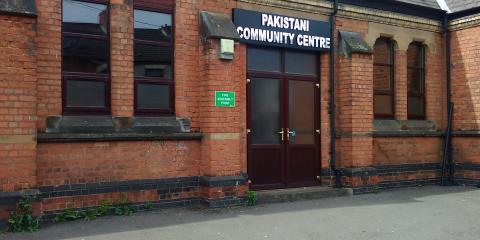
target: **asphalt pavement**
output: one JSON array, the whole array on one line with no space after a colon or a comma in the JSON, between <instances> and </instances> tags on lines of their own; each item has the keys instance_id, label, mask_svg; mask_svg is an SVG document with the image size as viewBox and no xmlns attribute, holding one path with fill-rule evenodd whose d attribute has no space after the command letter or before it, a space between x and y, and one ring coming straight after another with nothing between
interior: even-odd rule
<instances>
[{"instance_id":1,"label":"asphalt pavement","mask_svg":"<svg viewBox=\"0 0 480 240\"><path fill-rule=\"evenodd\" d=\"M44 226L37 232L30 234L0 234L0 240L26 239L41 240L79 239L90 240L144 240L158 239L165 240L213 240L217 239L248 240L266 239L285 240L320 239L332 240L343 239L368 240L476 240L480 239L480 189L467 187L446 187L430 186L383 191L378 194L371 194L296 202L214 210L202 209L170 209L139 213L123 217L105 217L89 222L83 220Z\"/></svg>"}]
</instances>

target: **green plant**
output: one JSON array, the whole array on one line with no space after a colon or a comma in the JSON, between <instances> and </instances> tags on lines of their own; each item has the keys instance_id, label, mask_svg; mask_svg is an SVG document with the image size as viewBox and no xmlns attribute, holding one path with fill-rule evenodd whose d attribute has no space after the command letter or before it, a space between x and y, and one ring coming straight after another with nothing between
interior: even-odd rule
<instances>
[{"instance_id":1,"label":"green plant","mask_svg":"<svg viewBox=\"0 0 480 240\"><path fill-rule=\"evenodd\" d=\"M52 221L55 223L63 222L68 221L73 221L82 218L82 216L79 212L72 209L67 209L66 211L60 214L58 214L54 217Z\"/></svg>"},{"instance_id":2,"label":"green plant","mask_svg":"<svg viewBox=\"0 0 480 240\"><path fill-rule=\"evenodd\" d=\"M257 201L257 199L256 192L249 190L248 189L245 193L245 202L247 206L252 206L256 205Z\"/></svg>"},{"instance_id":3,"label":"green plant","mask_svg":"<svg viewBox=\"0 0 480 240\"><path fill-rule=\"evenodd\" d=\"M95 209L89 209L82 213L82 214L84 218L84 220L88 221L95 220L97 218L98 214L97 210Z\"/></svg>"},{"instance_id":4,"label":"green plant","mask_svg":"<svg viewBox=\"0 0 480 240\"><path fill-rule=\"evenodd\" d=\"M16 209L8 221L9 226L9 230L15 232L33 232L39 229L41 220L41 217L34 217L33 214L32 202L32 198L27 197L23 196L17 205Z\"/></svg>"},{"instance_id":5,"label":"green plant","mask_svg":"<svg viewBox=\"0 0 480 240\"><path fill-rule=\"evenodd\" d=\"M380 188L377 186L373 186L372 189L372 193L376 193L374 194L380 193Z\"/></svg>"},{"instance_id":6,"label":"green plant","mask_svg":"<svg viewBox=\"0 0 480 240\"><path fill-rule=\"evenodd\" d=\"M153 206L151 202L146 202L144 205L144 209L146 210L150 210L153 209Z\"/></svg>"},{"instance_id":7,"label":"green plant","mask_svg":"<svg viewBox=\"0 0 480 240\"><path fill-rule=\"evenodd\" d=\"M112 209L112 205L111 201L107 199L103 199L102 201L101 199L101 205L96 208L97 216L104 216Z\"/></svg>"},{"instance_id":8,"label":"green plant","mask_svg":"<svg viewBox=\"0 0 480 240\"><path fill-rule=\"evenodd\" d=\"M132 216L135 211L135 210L132 205L129 201L127 196L125 195L123 195L119 202L118 202L113 206L115 215L121 216L123 215Z\"/></svg>"}]
</instances>

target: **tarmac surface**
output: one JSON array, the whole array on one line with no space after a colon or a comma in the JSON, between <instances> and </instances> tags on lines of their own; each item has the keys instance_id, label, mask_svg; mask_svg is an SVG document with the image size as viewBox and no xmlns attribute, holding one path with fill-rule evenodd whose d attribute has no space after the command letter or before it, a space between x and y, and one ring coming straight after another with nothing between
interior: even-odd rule
<instances>
[{"instance_id":1,"label":"tarmac surface","mask_svg":"<svg viewBox=\"0 0 480 240\"><path fill-rule=\"evenodd\" d=\"M372 194L304 201L297 202L213 210L203 209L170 209L139 213L123 217L104 217L88 222L82 220L44 226L37 232L30 234L0 234L0 240L12 239L52 240L69 239L82 240L123 240L130 239L141 240L145 239L178 240L213 240L217 239L248 240L266 239L285 240L318 239L335 240L339 239L372 240L378 239L385 240L476 240L480 239L480 189L467 187L446 187L430 186L383 191L378 194Z\"/></svg>"}]
</instances>

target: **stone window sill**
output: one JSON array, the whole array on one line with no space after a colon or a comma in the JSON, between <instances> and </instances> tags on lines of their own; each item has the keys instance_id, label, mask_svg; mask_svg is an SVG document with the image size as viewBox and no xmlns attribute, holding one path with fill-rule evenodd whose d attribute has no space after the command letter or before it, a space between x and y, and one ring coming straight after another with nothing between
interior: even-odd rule
<instances>
[{"instance_id":1,"label":"stone window sill","mask_svg":"<svg viewBox=\"0 0 480 240\"><path fill-rule=\"evenodd\" d=\"M203 135L200 133L193 133L190 129L190 121L188 118L166 117L123 117L101 116L48 116L47 120L45 132L39 133L37 137L38 142L74 142L97 141L131 141L154 140L196 140L201 139Z\"/></svg>"},{"instance_id":2,"label":"stone window sill","mask_svg":"<svg viewBox=\"0 0 480 240\"><path fill-rule=\"evenodd\" d=\"M445 132L437 130L436 124L434 122L426 120L374 120L374 127L373 136L376 137L443 137Z\"/></svg>"},{"instance_id":3,"label":"stone window sill","mask_svg":"<svg viewBox=\"0 0 480 240\"><path fill-rule=\"evenodd\" d=\"M200 133L39 133L37 136L37 141L40 143L70 142L86 142L109 141L154 141L177 140L201 140L204 134Z\"/></svg>"}]
</instances>

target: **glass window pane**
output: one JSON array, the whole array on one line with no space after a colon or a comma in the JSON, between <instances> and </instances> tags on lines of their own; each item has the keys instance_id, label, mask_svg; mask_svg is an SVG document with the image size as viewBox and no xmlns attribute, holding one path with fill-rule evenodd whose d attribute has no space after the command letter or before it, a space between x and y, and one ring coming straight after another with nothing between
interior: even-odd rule
<instances>
[{"instance_id":1,"label":"glass window pane","mask_svg":"<svg viewBox=\"0 0 480 240\"><path fill-rule=\"evenodd\" d=\"M295 74L313 75L317 76L317 54L309 52L289 51L285 51L285 69L286 73Z\"/></svg>"},{"instance_id":2,"label":"glass window pane","mask_svg":"<svg viewBox=\"0 0 480 240\"><path fill-rule=\"evenodd\" d=\"M137 84L137 109L170 109L170 86L166 85L148 84L142 84Z\"/></svg>"},{"instance_id":3,"label":"glass window pane","mask_svg":"<svg viewBox=\"0 0 480 240\"><path fill-rule=\"evenodd\" d=\"M423 117L424 115L424 111L425 107L424 105L424 101L422 97L408 97L408 114L409 118L413 116L414 117Z\"/></svg>"},{"instance_id":4,"label":"glass window pane","mask_svg":"<svg viewBox=\"0 0 480 240\"><path fill-rule=\"evenodd\" d=\"M423 78L424 78L423 74L423 70L408 68L407 73L407 75L408 93L417 94L421 94L424 92L423 87Z\"/></svg>"},{"instance_id":5,"label":"glass window pane","mask_svg":"<svg viewBox=\"0 0 480 240\"><path fill-rule=\"evenodd\" d=\"M134 72L135 76L148 77L157 77L169 79L172 79L172 51L170 47L164 47L153 45L141 44L135 43L134 49L135 55L135 63Z\"/></svg>"},{"instance_id":6,"label":"glass window pane","mask_svg":"<svg viewBox=\"0 0 480 240\"><path fill-rule=\"evenodd\" d=\"M388 91L392 89L391 82L391 68L387 66L380 66L374 65L373 73L374 89L375 90L383 90Z\"/></svg>"},{"instance_id":7,"label":"glass window pane","mask_svg":"<svg viewBox=\"0 0 480 240\"><path fill-rule=\"evenodd\" d=\"M421 56L421 46L417 44L413 43L414 44L410 44L409 47L407 51L407 64L408 66L417 67L423 67L421 61L422 57Z\"/></svg>"},{"instance_id":8,"label":"glass window pane","mask_svg":"<svg viewBox=\"0 0 480 240\"><path fill-rule=\"evenodd\" d=\"M106 5L101 4L97 4L79 1L69 0L63 0L62 31L67 32L90 34L99 35L106 35L108 27L107 28L108 20L108 10Z\"/></svg>"},{"instance_id":9,"label":"glass window pane","mask_svg":"<svg viewBox=\"0 0 480 240\"><path fill-rule=\"evenodd\" d=\"M248 65L248 70L252 70L272 72L280 72L280 51L275 49L255 48L248 48L248 54L247 52L248 61L247 59Z\"/></svg>"},{"instance_id":10,"label":"glass window pane","mask_svg":"<svg viewBox=\"0 0 480 240\"><path fill-rule=\"evenodd\" d=\"M96 73L101 73L108 74L109 70L108 60L109 50L107 42L102 40L80 38L64 37L62 40L62 67L63 71L73 72Z\"/></svg>"},{"instance_id":11,"label":"glass window pane","mask_svg":"<svg viewBox=\"0 0 480 240\"><path fill-rule=\"evenodd\" d=\"M392 56L391 58L390 44L391 44L389 39L384 38L380 38L375 42L374 49L374 62L376 63L389 64L393 63L391 62Z\"/></svg>"},{"instance_id":12,"label":"glass window pane","mask_svg":"<svg viewBox=\"0 0 480 240\"><path fill-rule=\"evenodd\" d=\"M105 107L105 91L106 87L104 82L93 81L71 80L66 81L67 92L66 103L67 107Z\"/></svg>"},{"instance_id":13,"label":"glass window pane","mask_svg":"<svg viewBox=\"0 0 480 240\"><path fill-rule=\"evenodd\" d=\"M377 115L393 115L392 109L393 111L392 101L392 97L388 95L375 95L374 98L374 113Z\"/></svg>"},{"instance_id":14,"label":"glass window pane","mask_svg":"<svg viewBox=\"0 0 480 240\"><path fill-rule=\"evenodd\" d=\"M134 39L153 41L160 42L171 42L172 36L172 15L170 14L155 12L140 10L134 10Z\"/></svg>"},{"instance_id":15,"label":"glass window pane","mask_svg":"<svg viewBox=\"0 0 480 240\"><path fill-rule=\"evenodd\" d=\"M280 131L280 80L276 79L259 78L251 79L250 87L251 109L250 115L251 119L251 131L252 129L251 138L252 144L276 144L280 143L280 134L276 133Z\"/></svg>"},{"instance_id":16,"label":"glass window pane","mask_svg":"<svg viewBox=\"0 0 480 240\"><path fill-rule=\"evenodd\" d=\"M314 82L304 81L289 81L289 122L290 130L296 132L290 136L290 143L295 144L315 144L315 109L314 105L315 101L315 92L316 88Z\"/></svg>"}]
</instances>

